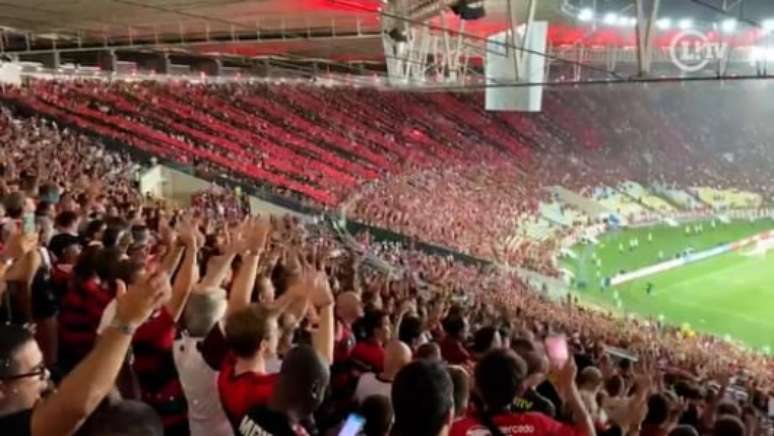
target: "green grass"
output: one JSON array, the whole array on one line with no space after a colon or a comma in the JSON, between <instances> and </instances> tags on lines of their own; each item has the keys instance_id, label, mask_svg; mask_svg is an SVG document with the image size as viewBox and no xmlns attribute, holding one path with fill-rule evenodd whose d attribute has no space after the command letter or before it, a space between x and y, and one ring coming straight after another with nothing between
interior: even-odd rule
<instances>
[{"instance_id":1,"label":"green grass","mask_svg":"<svg viewBox=\"0 0 774 436\"><path fill-rule=\"evenodd\" d=\"M606 290L601 289L599 276L606 277L622 270L630 271L659 262L660 250L666 259L689 247L699 251L774 228L774 221L766 219L754 222L734 221L728 224L717 223L715 229L706 221L702 234L685 235L683 226L675 228L664 226L614 232L601 236L598 245L578 245L572 249L579 257L563 261L564 266L575 274L577 280L589 283L579 294L586 302L658 319L661 315L665 321L677 325L689 324L694 330L721 336L729 336L754 348L774 350L774 251L766 255L750 256L740 253L730 253L620 285ZM628 240L639 237L639 247L629 252ZM656 286L651 296L645 292L647 282ZM625 245L624 253L619 252L619 242ZM648 243L647 236L653 234L653 241ZM601 266L597 266L596 258L601 259Z\"/></svg>"}]
</instances>

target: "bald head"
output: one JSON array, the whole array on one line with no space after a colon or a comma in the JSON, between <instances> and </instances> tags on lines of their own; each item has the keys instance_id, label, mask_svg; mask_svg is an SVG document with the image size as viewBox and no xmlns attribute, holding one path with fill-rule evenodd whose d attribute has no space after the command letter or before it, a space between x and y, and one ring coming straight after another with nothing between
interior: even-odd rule
<instances>
[{"instance_id":1,"label":"bald head","mask_svg":"<svg viewBox=\"0 0 774 436\"><path fill-rule=\"evenodd\" d=\"M349 292L344 292L338 295L336 299L336 314L343 322L351 323L363 316L363 306L360 298L358 294L354 292L348 291Z\"/></svg>"},{"instance_id":2,"label":"bald head","mask_svg":"<svg viewBox=\"0 0 774 436\"><path fill-rule=\"evenodd\" d=\"M399 340L391 340L387 345L385 349L384 366L384 374L391 379L395 376L400 369L412 361L412 353L409 347Z\"/></svg>"}]
</instances>

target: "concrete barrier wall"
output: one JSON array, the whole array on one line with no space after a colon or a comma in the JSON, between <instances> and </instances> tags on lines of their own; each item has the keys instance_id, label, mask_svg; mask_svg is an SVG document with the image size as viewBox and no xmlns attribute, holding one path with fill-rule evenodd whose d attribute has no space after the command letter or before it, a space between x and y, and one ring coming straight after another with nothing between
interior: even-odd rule
<instances>
[{"instance_id":1,"label":"concrete barrier wall","mask_svg":"<svg viewBox=\"0 0 774 436\"><path fill-rule=\"evenodd\" d=\"M212 185L209 181L195 177L191 175L163 165L155 165L140 177L140 189L143 194L148 194L153 197L164 199L177 206L185 207L190 206L192 196L196 193L207 189ZM280 215L287 214L300 215L296 211L280 206L257 197L248 195L248 202L251 214L268 213Z\"/></svg>"}]
</instances>

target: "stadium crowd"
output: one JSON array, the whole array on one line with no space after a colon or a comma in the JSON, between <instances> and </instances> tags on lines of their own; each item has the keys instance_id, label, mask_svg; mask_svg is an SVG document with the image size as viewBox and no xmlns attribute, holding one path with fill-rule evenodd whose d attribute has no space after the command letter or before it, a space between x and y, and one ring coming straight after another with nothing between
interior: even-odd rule
<instances>
[{"instance_id":1,"label":"stadium crowd","mask_svg":"<svg viewBox=\"0 0 774 436\"><path fill-rule=\"evenodd\" d=\"M363 252L348 250L322 221L287 216L239 219L218 209L220 193L205 193L187 210L142 197L137 188L138 166L80 134L36 118L15 118L5 111L0 118L3 163L0 173L3 204L0 282L4 323L0 328L0 430L9 435L306 435L325 434L406 435L670 435L757 436L772 435L766 409L774 386L774 361L709 337L689 335L651 322L621 319L580 307L574 300L555 301L530 288L517 274L489 266L474 266L400 246L363 239ZM365 265L364 256L377 256L395 267L387 271ZM443 193L453 192L454 187L429 175L426 180ZM501 209L501 213L520 213L520 209ZM453 227L463 238L464 224Z\"/></svg>"}]
</instances>

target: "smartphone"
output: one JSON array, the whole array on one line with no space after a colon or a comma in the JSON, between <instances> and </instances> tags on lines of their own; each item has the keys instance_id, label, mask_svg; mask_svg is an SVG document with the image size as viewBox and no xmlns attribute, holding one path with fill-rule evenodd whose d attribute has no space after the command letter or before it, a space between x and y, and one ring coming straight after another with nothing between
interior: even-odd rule
<instances>
[{"instance_id":1,"label":"smartphone","mask_svg":"<svg viewBox=\"0 0 774 436\"><path fill-rule=\"evenodd\" d=\"M34 213L24 213L22 216L22 232L26 234L36 233L36 228L35 217Z\"/></svg>"},{"instance_id":2,"label":"smartphone","mask_svg":"<svg viewBox=\"0 0 774 436\"><path fill-rule=\"evenodd\" d=\"M774 397L770 397L768 401L768 417L774 419Z\"/></svg>"},{"instance_id":3,"label":"smartphone","mask_svg":"<svg viewBox=\"0 0 774 436\"><path fill-rule=\"evenodd\" d=\"M365 424L365 418L358 414L352 413L347 418L344 424L338 434L340 436L356 436L360 433L363 428Z\"/></svg>"},{"instance_id":4,"label":"smartphone","mask_svg":"<svg viewBox=\"0 0 774 436\"><path fill-rule=\"evenodd\" d=\"M569 357L569 351L567 341L565 335L554 335L546 338L545 341L546 350L550 363L556 368L563 368Z\"/></svg>"}]
</instances>

